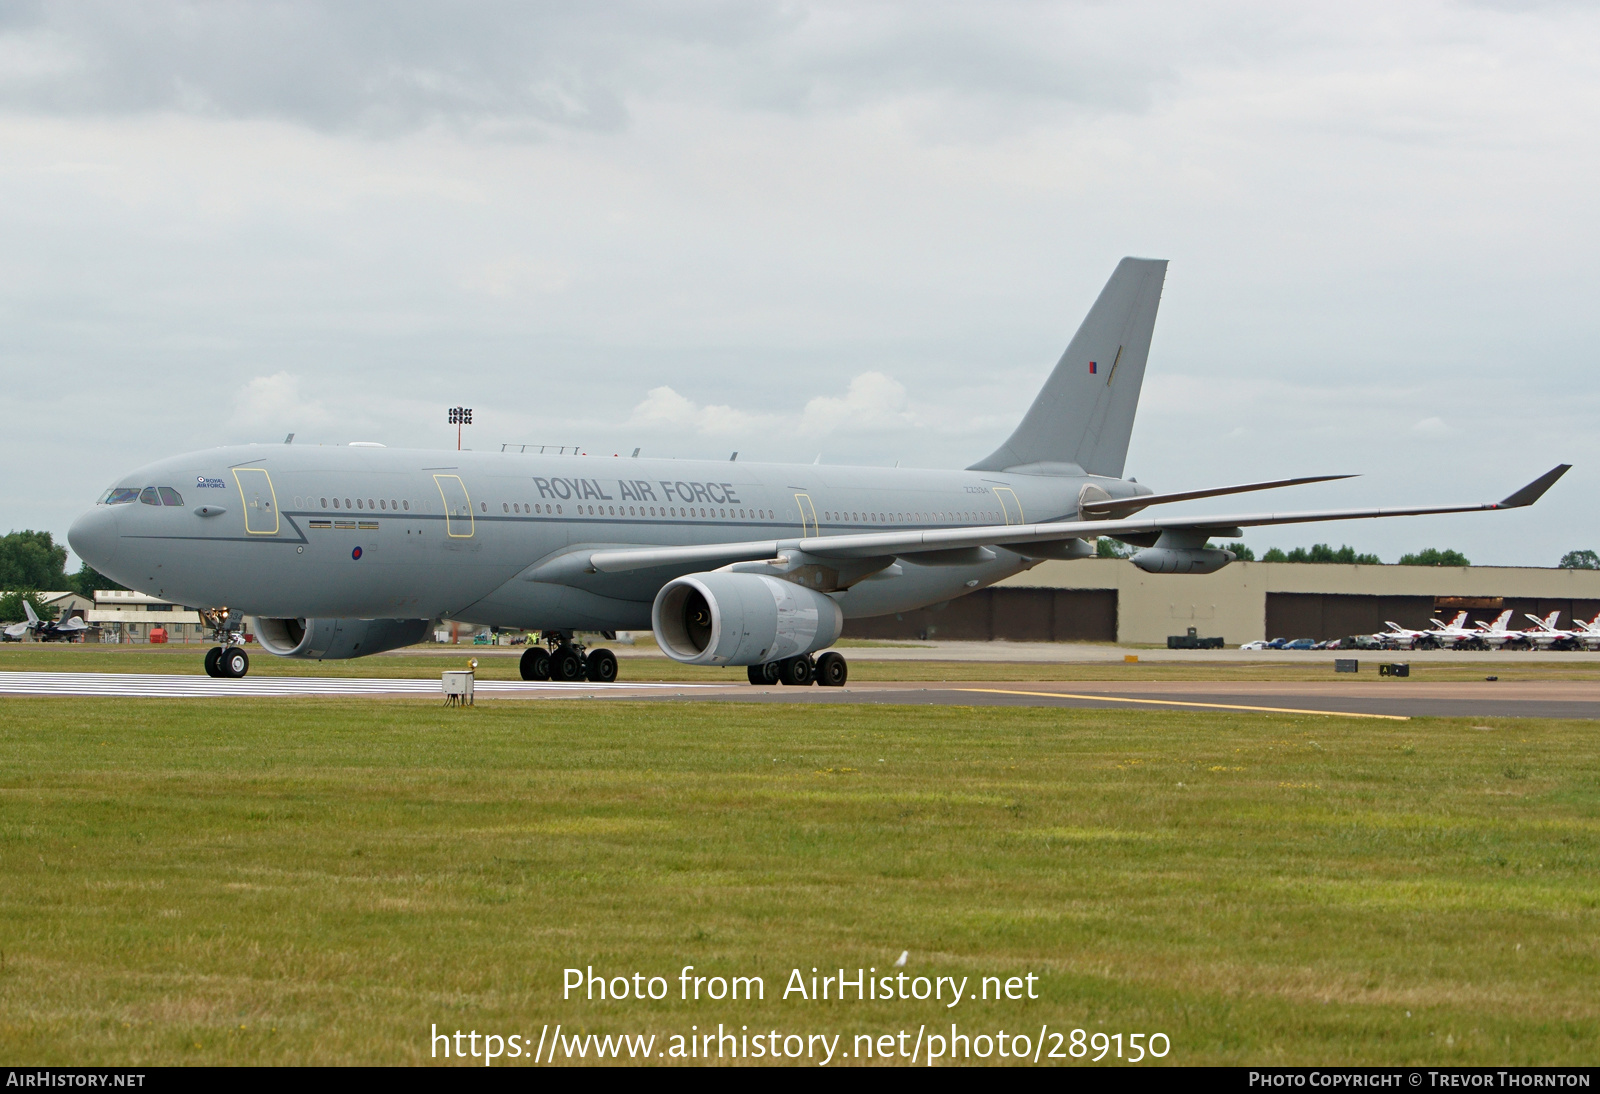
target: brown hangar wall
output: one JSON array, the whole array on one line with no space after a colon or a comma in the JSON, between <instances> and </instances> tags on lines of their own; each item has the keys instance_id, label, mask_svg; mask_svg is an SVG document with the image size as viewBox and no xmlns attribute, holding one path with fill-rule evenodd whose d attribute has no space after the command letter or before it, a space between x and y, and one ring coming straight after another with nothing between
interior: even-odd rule
<instances>
[{"instance_id":1,"label":"brown hangar wall","mask_svg":"<svg viewBox=\"0 0 1600 1094\"><path fill-rule=\"evenodd\" d=\"M892 615L846 620L845 638L872 639L1059 641L1117 642L1118 598L1117 589L1070 589L999 586L981 590L937 606Z\"/></svg>"}]
</instances>

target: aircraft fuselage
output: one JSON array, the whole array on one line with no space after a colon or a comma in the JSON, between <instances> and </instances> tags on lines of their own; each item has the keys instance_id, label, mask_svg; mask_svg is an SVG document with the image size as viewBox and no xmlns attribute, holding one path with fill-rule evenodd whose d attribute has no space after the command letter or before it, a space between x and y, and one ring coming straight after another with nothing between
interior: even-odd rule
<instances>
[{"instance_id":1,"label":"aircraft fuselage","mask_svg":"<svg viewBox=\"0 0 1600 1094\"><path fill-rule=\"evenodd\" d=\"M704 567L703 563L621 573L566 573L558 581L526 579L529 570L577 547L678 546L836 534L968 527L1074 518L1082 485L1090 481L1116 498L1149 491L1134 483L1094 476L1036 476L1005 473L435 451L353 446L248 445L206 450L153 463L124 476L71 530L71 542L95 568L131 588L193 607L272 617L447 618L478 624L544 630L649 628L651 601L666 581ZM965 565L899 563L836 594L846 618L877 615L933 604L1003 579L1033 564L1021 554L997 548L992 558Z\"/></svg>"}]
</instances>

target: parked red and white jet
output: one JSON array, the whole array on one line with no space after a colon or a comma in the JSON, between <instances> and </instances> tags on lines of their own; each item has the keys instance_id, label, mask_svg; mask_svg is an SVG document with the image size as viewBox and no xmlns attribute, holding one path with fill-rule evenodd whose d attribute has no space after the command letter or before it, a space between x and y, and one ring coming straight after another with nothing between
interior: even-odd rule
<instances>
[{"instance_id":1,"label":"parked red and white jet","mask_svg":"<svg viewBox=\"0 0 1600 1094\"><path fill-rule=\"evenodd\" d=\"M1600 649L1600 614L1597 614L1594 619L1586 621L1574 619L1575 639L1587 649L1591 650Z\"/></svg>"},{"instance_id":2,"label":"parked red and white jet","mask_svg":"<svg viewBox=\"0 0 1600 1094\"><path fill-rule=\"evenodd\" d=\"M1437 619L1432 620L1436 627L1425 632L1432 643L1444 648L1453 648L1469 642L1478 636L1476 630L1465 626L1468 612L1460 611L1448 625Z\"/></svg>"},{"instance_id":3,"label":"parked red and white jet","mask_svg":"<svg viewBox=\"0 0 1600 1094\"><path fill-rule=\"evenodd\" d=\"M1525 636L1522 631L1508 629L1507 625L1514 611L1508 608L1487 625L1477 620L1476 637L1484 644L1495 649L1503 648L1508 645L1521 642Z\"/></svg>"},{"instance_id":4,"label":"parked red and white jet","mask_svg":"<svg viewBox=\"0 0 1600 1094\"><path fill-rule=\"evenodd\" d=\"M1534 628L1524 632L1524 637L1541 650L1560 648L1571 648L1579 632L1561 629L1555 625L1561 613L1557 610L1550 613L1542 619L1534 615L1525 613L1526 618L1534 623Z\"/></svg>"}]
</instances>

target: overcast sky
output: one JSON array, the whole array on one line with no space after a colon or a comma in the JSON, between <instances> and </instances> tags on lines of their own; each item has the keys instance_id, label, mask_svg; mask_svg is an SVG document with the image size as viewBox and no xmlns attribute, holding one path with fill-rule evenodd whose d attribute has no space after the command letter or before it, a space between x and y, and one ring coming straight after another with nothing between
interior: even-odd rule
<instances>
[{"instance_id":1,"label":"overcast sky","mask_svg":"<svg viewBox=\"0 0 1600 1094\"><path fill-rule=\"evenodd\" d=\"M960 467L992 451L1021 415L1120 256L1172 260L1127 470L1162 491L1321 471L1363 478L1282 493L1272 506L1494 500L1560 461L1577 465L1540 507L1522 513L1268 530L1247 537L1254 547L1345 541L1387 559L1426 545L1456 546L1477 562L1551 566L1566 549L1600 546L1600 394L1593 367L1600 331L1600 10L1575 3L576 4L482 3L0 4L0 403L8 428L0 526L58 533L121 471L178 452L237 440L454 446L447 406L474 406L469 448L535 441L658 455Z\"/></svg>"}]
</instances>

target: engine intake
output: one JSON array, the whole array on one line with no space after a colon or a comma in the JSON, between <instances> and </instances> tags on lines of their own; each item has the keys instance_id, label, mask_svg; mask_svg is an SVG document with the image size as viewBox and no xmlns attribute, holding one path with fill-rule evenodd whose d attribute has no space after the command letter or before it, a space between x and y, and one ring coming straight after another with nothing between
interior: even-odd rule
<instances>
[{"instance_id":1,"label":"engine intake","mask_svg":"<svg viewBox=\"0 0 1600 1094\"><path fill-rule=\"evenodd\" d=\"M757 574L714 572L682 576L663 587L652 605L652 627L662 651L681 663L703 665L755 665L817 651L832 645L842 633L843 615L839 605L830 597L785 580Z\"/></svg>"},{"instance_id":2,"label":"engine intake","mask_svg":"<svg viewBox=\"0 0 1600 1094\"><path fill-rule=\"evenodd\" d=\"M421 642L427 635L431 620L337 618L329 619L277 618L255 617L253 630L263 648L276 656L320 660L347 659L391 650Z\"/></svg>"}]
</instances>

